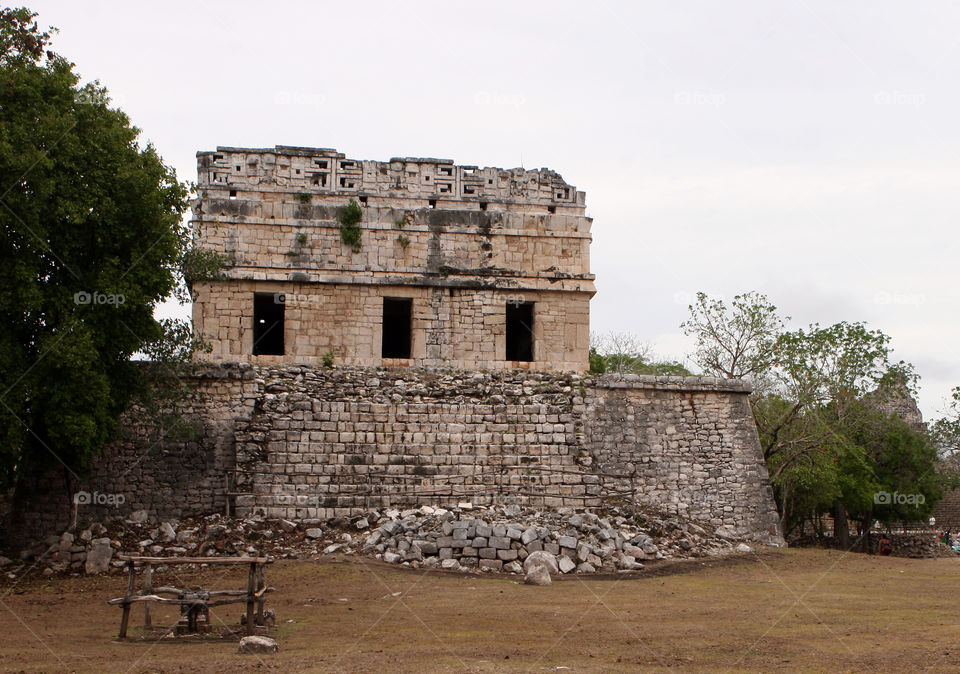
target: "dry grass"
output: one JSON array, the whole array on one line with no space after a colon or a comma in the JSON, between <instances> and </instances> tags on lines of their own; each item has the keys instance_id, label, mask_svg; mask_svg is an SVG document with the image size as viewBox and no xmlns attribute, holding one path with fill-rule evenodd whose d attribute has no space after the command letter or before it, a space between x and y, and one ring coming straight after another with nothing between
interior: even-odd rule
<instances>
[{"instance_id":1,"label":"dry grass","mask_svg":"<svg viewBox=\"0 0 960 674\"><path fill-rule=\"evenodd\" d=\"M681 563L634 579L565 579L546 588L525 586L509 578L425 573L361 561L279 562L268 569L268 583L279 588L267 604L277 610L280 654L262 657L237 655L235 642L182 643L114 642L121 612L104 601L122 593L126 582L121 576L28 581L0 589L0 666L8 670L206 672L257 670L355 672L378 671L544 671L568 666L569 671L678 670L687 671L851 671L960 670L960 622L956 605L960 594L960 561L883 558L821 550L789 550L723 561ZM243 572L204 571L169 580L222 588L244 586ZM241 607L225 607L214 615L226 622L237 622ZM158 617L172 624L176 616L168 609ZM134 608L132 625L141 624L142 611Z\"/></svg>"}]
</instances>

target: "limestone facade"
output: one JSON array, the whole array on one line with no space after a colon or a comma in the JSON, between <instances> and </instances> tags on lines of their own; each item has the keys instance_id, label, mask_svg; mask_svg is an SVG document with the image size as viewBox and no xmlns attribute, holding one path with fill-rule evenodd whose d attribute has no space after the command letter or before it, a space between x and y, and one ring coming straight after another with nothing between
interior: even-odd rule
<instances>
[{"instance_id":1,"label":"limestone facade","mask_svg":"<svg viewBox=\"0 0 960 674\"><path fill-rule=\"evenodd\" d=\"M197 154L200 197L194 205L192 224L200 247L220 253L229 260L225 280L194 283L194 326L212 342L211 361L320 365L326 356L338 364L578 371L588 370L589 302L595 290L589 267L590 219L585 216L585 197L553 171L455 166L451 160L398 158L385 162L351 160L333 150L279 146L272 149L224 148ZM254 355L255 296L272 297L283 306L283 353ZM409 300L409 357L390 356L383 348L385 299ZM529 357L509 359L509 312L518 305L529 305L533 347ZM343 243L339 218L351 199L362 207L360 246Z\"/></svg>"},{"instance_id":2,"label":"limestone facade","mask_svg":"<svg viewBox=\"0 0 960 674\"><path fill-rule=\"evenodd\" d=\"M193 396L183 411L200 429L196 438L166 441L158 446L117 443L95 462L88 480L71 488L124 496L121 507L86 505L78 515L91 521L144 508L160 519L218 512L314 520L363 514L372 508L441 505L467 501L477 504L516 504L541 508L581 508L621 502L643 504L748 538L779 542L778 516L747 398L749 387L741 382L697 377L611 376L583 377L577 374L516 371L481 372L403 368L260 366L237 364L208 367L192 380ZM38 497L22 526L26 530L62 530L72 513L68 489L56 485L60 472L33 490Z\"/></svg>"}]
</instances>

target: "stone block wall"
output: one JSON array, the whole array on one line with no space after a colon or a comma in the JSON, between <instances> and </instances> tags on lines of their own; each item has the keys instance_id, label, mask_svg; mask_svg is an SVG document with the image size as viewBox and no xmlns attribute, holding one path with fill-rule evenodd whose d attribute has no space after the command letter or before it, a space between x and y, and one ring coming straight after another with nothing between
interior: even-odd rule
<instances>
[{"instance_id":1,"label":"stone block wall","mask_svg":"<svg viewBox=\"0 0 960 674\"><path fill-rule=\"evenodd\" d=\"M641 376L584 377L574 374L516 371L477 372L402 368L259 366L245 364L210 367L197 379L190 409L202 432L194 441L165 443L151 451L123 443L109 449L78 489L125 496L120 507L88 505L78 508L80 523L144 508L162 518L223 511L231 504L237 514L307 519L347 516L386 506L410 506L468 501L478 504L521 504L540 508L593 507L609 502L631 501L673 513L744 538L780 543L777 513L748 404L745 384L712 379ZM34 529L62 530L73 515L73 505L38 493L33 512L23 521Z\"/></svg>"},{"instance_id":2,"label":"stone block wall","mask_svg":"<svg viewBox=\"0 0 960 674\"><path fill-rule=\"evenodd\" d=\"M642 503L752 538L777 537L778 516L743 383L704 378L633 376L585 378L579 376L515 371L478 373L346 368L329 370L262 368L265 400L248 422L237 426L238 486L237 511L298 518L346 516L387 505L447 504L460 499L482 504L519 502L537 507L586 507L617 497Z\"/></svg>"},{"instance_id":3,"label":"stone block wall","mask_svg":"<svg viewBox=\"0 0 960 674\"><path fill-rule=\"evenodd\" d=\"M284 340L291 355L246 357L257 364L295 363L319 367L329 351L337 364L354 365L381 364L383 297L412 299L411 359L427 367L442 367L458 363L470 363L478 369L495 369L504 365L506 330L505 311L508 302L534 302L534 360L529 362L509 361L510 367L537 370L581 371L587 368L585 344L589 344L589 298L577 293L558 291L516 291L489 289L466 290L440 287L286 283L246 281L229 284L206 284L196 289L198 300L194 306L194 324L211 339L213 352L207 356L215 361L252 353L254 293L272 294L285 305Z\"/></svg>"},{"instance_id":4,"label":"stone block wall","mask_svg":"<svg viewBox=\"0 0 960 674\"><path fill-rule=\"evenodd\" d=\"M932 514L936 521L935 528L941 531L948 530L952 532L960 531L960 490L952 490L946 492L943 498L934 508Z\"/></svg>"},{"instance_id":5,"label":"stone block wall","mask_svg":"<svg viewBox=\"0 0 960 674\"><path fill-rule=\"evenodd\" d=\"M229 262L220 278L195 281L194 327L214 345L206 360L270 365L284 363L319 365L325 352L333 350L339 363L368 366L395 365L380 356L383 298L416 298L411 352L404 365L474 369L524 369L587 372L589 347L588 304L595 291L589 256L592 219L585 215L585 197L553 171L456 166L449 160L401 158L383 162L352 160L330 149L279 147L271 149L222 148L198 154L198 178L202 196L194 203L192 225L200 248L219 253ZM253 292L290 295L304 301L287 306L283 356L253 355ZM534 302L535 349L533 361L508 361L504 335L506 306L522 302ZM351 199L362 207L359 247L342 241L340 218Z\"/></svg>"},{"instance_id":6,"label":"stone block wall","mask_svg":"<svg viewBox=\"0 0 960 674\"><path fill-rule=\"evenodd\" d=\"M633 500L654 505L713 526L729 525L739 530L745 522L778 526L773 494L748 399L750 386L742 381L703 377L661 377L630 375L604 376L594 377L584 421L584 443L597 470L609 476L605 489L630 494Z\"/></svg>"}]
</instances>

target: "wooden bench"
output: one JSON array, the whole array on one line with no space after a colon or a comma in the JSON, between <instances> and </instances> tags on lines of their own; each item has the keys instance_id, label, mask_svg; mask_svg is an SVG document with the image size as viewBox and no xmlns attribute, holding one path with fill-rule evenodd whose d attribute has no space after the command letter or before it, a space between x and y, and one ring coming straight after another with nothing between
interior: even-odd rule
<instances>
[{"instance_id":1,"label":"wooden bench","mask_svg":"<svg viewBox=\"0 0 960 674\"><path fill-rule=\"evenodd\" d=\"M186 613L191 631L196 631L198 614L208 615L209 608L228 604L246 602L246 634L252 636L256 625L264 625L263 607L266 593L275 590L265 586L264 566L274 561L269 557L147 557L122 555L117 558L126 563L128 574L127 592L125 596L109 600L108 604L122 606L122 614L119 638L126 638L131 606L136 603L144 603L145 613L145 628L152 628L151 603L173 604L189 608ZM152 587L152 573L155 565L177 565L182 564L233 565L249 565L247 590L232 590L202 591L198 598L196 588ZM136 591L136 569L139 564L143 567L143 588ZM163 594L172 595L177 598L165 598ZM180 598L190 594L190 598Z\"/></svg>"}]
</instances>

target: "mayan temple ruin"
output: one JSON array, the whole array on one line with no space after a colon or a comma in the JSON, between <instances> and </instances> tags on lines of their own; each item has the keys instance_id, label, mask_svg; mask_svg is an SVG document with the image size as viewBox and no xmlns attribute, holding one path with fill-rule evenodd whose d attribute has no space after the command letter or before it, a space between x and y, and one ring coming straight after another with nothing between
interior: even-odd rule
<instances>
[{"instance_id":1,"label":"mayan temple ruin","mask_svg":"<svg viewBox=\"0 0 960 674\"><path fill-rule=\"evenodd\" d=\"M216 255L222 269L192 281L194 329L212 344L188 382L193 394L180 411L199 431L192 439L169 438L148 454L135 442L114 442L94 464L82 489L125 494L123 509L165 518L218 513L309 521L362 516L374 509L468 502L479 506L505 504L547 509L596 508L623 501L684 518L737 537L779 543L778 517L744 382L711 378L589 374L589 303L596 290L590 268L591 219L585 215L585 195L552 171L457 166L451 160L398 158L385 162L350 159L336 150L280 146L270 149L220 148L198 153L198 190L191 221L198 248ZM26 514L30 530L57 530L71 511L58 475L38 481L36 509ZM107 516L91 504L87 516Z\"/></svg>"},{"instance_id":2,"label":"mayan temple ruin","mask_svg":"<svg viewBox=\"0 0 960 674\"><path fill-rule=\"evenodd\" d=\"M350 159L332 149L277 146L272 149L220 148L198 154L199 200L195 206L193 224L201 246L229 259L225 280L196 285L194 327L213 341L212 360L265 364L292 363L319 365L326 358L338 364L572 371L583 372L588 368L590 298L596 292L589 266L590 218L585 216L585 196L553 171L458 166L446 159L394 158L387 162ZM341 231L344 209L352 201L360 206L360 241L354 242Z\"/></svg>"}]
</instances>

